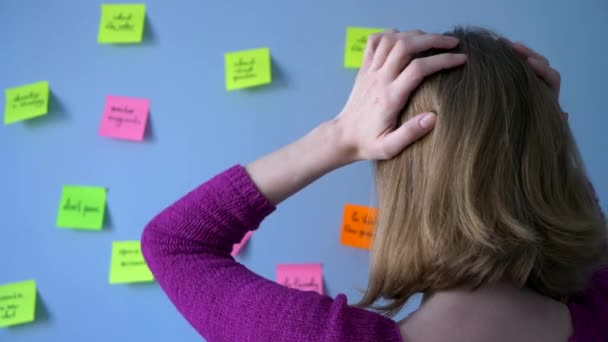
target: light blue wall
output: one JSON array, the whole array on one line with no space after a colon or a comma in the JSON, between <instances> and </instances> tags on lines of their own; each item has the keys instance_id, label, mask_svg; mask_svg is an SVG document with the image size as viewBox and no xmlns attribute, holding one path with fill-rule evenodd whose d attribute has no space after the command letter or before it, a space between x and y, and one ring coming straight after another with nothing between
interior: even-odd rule
<instances>
[{"instance_id":1,"label":"light blue wall","mask_svg":"<svg viewBox=\"0 0 608 342\"><path fill-rule=\"evenodd\" d=\"M356 72L342 68L344 32L347 25L443 31L455 24L473 24L497 30L511 38L524 41L546 54L563 75L562 100L592 178L605 209L608 202L607 112L605 108L608 46L608 2L604 0L561 1L497 0L437 0L403 1L376 0L242 1L156 0L147 2L148 22L145 43L133 46L103 46L96 43L100 2L84 0L1 0L0 5L0 89L48 79L54 96L49 116L0 128L0 242L0 283L36 278L40 292L38 322L0 331L0 341L200 341L196 332L180 317L157 285L111 286L107 284L111 241L138 238L147 220L181 195L231 164L245 163L302 135L318 123L337 114L348 94ZM323 262L326 288L331 297L342 291L354 302L367 281L367 252L338 246L342 207L345 202L370 203L372 187L369 164L359 163L331 174L285 202L254 237L241 261L263 276L273 278L275 263ZM57 229L54 225L62 183L106 186L108 190L109 225L101 233ZM106 94L149 98L151 102L150 130L144 143L131 143L99 137L97 133ZM274 59L274 84L251 91L225 92L224 85L223 52L269 46Z\"/></svg>"}]
</instances>

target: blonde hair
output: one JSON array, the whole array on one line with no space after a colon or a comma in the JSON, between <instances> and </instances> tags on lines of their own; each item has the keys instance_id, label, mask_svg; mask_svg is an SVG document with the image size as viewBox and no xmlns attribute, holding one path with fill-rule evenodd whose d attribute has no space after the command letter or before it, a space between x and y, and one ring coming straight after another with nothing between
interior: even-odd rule
<instances>
[{"instance_id":1,"label":"blonde hair","mask_svg":"<svg viewBox=\"0 0 608 342\"><path fill-rule=\"evenodd\" d=\"M504 279L522 287L526 286L548 297L559 299L583 288L605 254L606 226L585 175L584 166L567 123L551 90L525 63L505 41L493 33L480 29L458 28L448 34L460 38L460 45L452 51L468 54L466 65L429 76L412 96L400 119L401 123L419 113L431 111L438 115L437 124L431 133L390 160L378 161L375 166L379 208L372 248L369 285L359 305L373 308L390 315L397 313L416 292L431 292L458 287L473 289ZM385 305L374 305L378 299L386 299ZM429 51L426 56L446 51Z\"/></svg>"}]
</instances>

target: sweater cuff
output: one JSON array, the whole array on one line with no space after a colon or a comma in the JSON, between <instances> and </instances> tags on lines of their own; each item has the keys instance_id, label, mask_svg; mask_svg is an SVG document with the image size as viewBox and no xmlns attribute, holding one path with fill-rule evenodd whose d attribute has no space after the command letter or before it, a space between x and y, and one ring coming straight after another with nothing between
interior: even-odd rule
<instances>
[{"instance_id":1,"label":"sweater cuff","mask_svg":"<svg viewBox=\"0 0 608 342\"><path fill-rule=\"evenodd\" d=\"M242 165L235 165L224 172L223 174L228 181L234 194L236 194L246 208L244 212L248 213L247 217L243 217L244 221L242 224L252 230L256 230L264 219L267 216L277 209L260 191L255 184L245 169Z\"/></svg>"}]
</instances>

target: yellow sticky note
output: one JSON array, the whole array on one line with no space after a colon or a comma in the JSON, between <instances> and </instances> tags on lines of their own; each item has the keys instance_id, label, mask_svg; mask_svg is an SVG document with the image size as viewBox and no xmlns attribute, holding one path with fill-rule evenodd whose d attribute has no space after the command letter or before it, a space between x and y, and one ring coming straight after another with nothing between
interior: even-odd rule
<instances>
[{"instance_id":1,"label":"yellow sticky note","mask_svg":"<svg viewBox=\"0 0 608 342\"><path fill-rule=\"evenodd\" d=\"M145 261L142 254L140 241L136 240L131 241L116 241L112 243L112 251L109 281L110 284L145 282L153 281L154 278Z\"/></svg>"},{"instance_id":2,"label":"yellow sticky note","mask_svg":"<svg viewBox=\"0 0 608 342\"><path fill-rule=\"evenodd\" d=\"M140 43L143 38L146 8L144 4L101 4L101 16L98 37L98 43Z\"/></svg>"},{"instance_id":3,"label":"yellow sticky note","mask_svg":"<svg viewBox=\"0 0 608 342\"><path fill-rule=\"evenodd\" d=\"M368 37L373 34L384 31L384 29L376 28L350 27L347 27L346 32L344 62L344 68L357 68L361 67L364 52L367 42Z\"/></svg>"},{"instance_id":4,"label":"yellow sticky note","mask_svg":"<svg viewBox=\"0 0 608 342\"><path fill-rule=\"evenodd\" d=\"M106 203L106 189L101 187L65 185L63 189L56 223L57 227L96 230L102 229Z\"/></svg>"},{"instance_id":5,"label":"yellow sticky note","mask_svg":"<svg viewBox=\"0 0 608 342\"><path fill-rule=\"evenodd\" d=\"M225 53L225 72L226 90L232 90L256 86L271 83L271 62L270 51L267 47L249 50Z\"/></svg>"},{"instance_id":6,"label":"yellow sticky note","mask_svg":"<svg viewBox=\"0 0 608 342\"><path fill-rule=\"evenodd\" d=\"M12 326L15 325L35 321L36 291L36 284L34 280L29 280L27 281L18 282L0 285L0 327Z\"/></svg>"},{"instance_id":7,"label":"yellow sticky note","mask_svg":"<svg viewBox=\"0 0 608 342\"><path fill-rule=\"evenodd\" d=\"M34 83L17 87L11 88L5 90L5 101L4 124L9 124L15 122L24 120L47 114L49 101L49 85L48 81L43 81Z\"/></svg>"},{"instance_id":8,"label":"yellow sticky note","mask_svg":"<svg viewBox=\"0 0 608 342\"><path fill-rule=\"evenodd\" d=\"M342 230L340 239L340 243L347 246L370 250L371 246L377 210L376 208L350 204L346 204L344 208Z\"/></svg>"}]
</instances>

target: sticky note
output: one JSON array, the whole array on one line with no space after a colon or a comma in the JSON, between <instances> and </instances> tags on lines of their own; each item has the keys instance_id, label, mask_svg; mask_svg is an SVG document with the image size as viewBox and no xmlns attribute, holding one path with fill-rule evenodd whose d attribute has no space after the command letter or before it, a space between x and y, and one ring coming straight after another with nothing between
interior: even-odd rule
<instances>
[{"instance_id":1,"label":"sticky note","mask_svg":"<svg viewBox=\"0 0 608 342\"><path fill-rule=\"evenodd\" d=\"M375 220L377 213L377 209L360 205L346 204L344 208L343 220L340 241L341 244L348 246L370 250L374 228Z\"/></svg>"},{"instance_id":2,"label":"sticky note","mask_svg":"<svg viewBox=\"0 0 608 342\"><path fill-rule=\"evenodd\" d=\"M36 284L34 280L28 280L26 281L18 282L0 285L0 327L12 326L15 325L35 321L36 291Z\"/></svg>"},{"instance_id":3,"label":"sticky note","mask_svg":"<svg viewBox=\"0 0 608 342\"><path fill-rule=\"evenodd\" d=\"M109 279L110 284L128 283L145 282L149 282L155 280L145 261L141 251L140 241L136 240L131 241L116 241L112 243L112 252Z\"/></svg>"},{"instance_id":4,"label":"sticky note","mask_svg":"<svg viewBox=\"0 0 608 342\"><path fill-rule=\"evenodd\" d=\"M241 242L238 243L233 245L233 250L232 248L231 256L236 256L239 252L245 245L250 238L253 233L253 231L248 231L241 241Z\"/></svg>"},{"instance_id":5,"label":"sticky note","mask_svg":"<svg viewBox=\"0 0 608 342\"><path fill-rule=\"evenodd\" d=\"M7 89L5 91L5 100L4 125L36 117L47 114L49 102L49 85L48 81L43 81L34 83Z\"/></svg>"},{"instance_id":6,"label":"sticky note","mask_svg":"<svg viewBox=\"0 0 608 342\"><path fill-rule=\"evenodd\" d=\"M344 62L344 68L359 68L362 64L364 52L367 42L368 36L372 35L372 34L384 31L384 29L376 28L350 27L347 27L346 32Z\"/></svg>"},{"instance_id":7,"label":"sticky note","mask_svg":"<svg viewBox=\"0 0 608 342\"><path fill-rule=\"evenodd\" d=\"M323 295L323 286L322 269L321 264L280 264L276 266L276 282L290 288L298 289L304 291L313 291Z\"/></svg>"},{"instance_id":8,"label":"sticky note","mask_svg":"<svg viewBox=\"0 0 608 342\"><path fill-rule=\"evenodd\" d=\"M146 9L144 4L101 4L101 15L98 36L98 43L140 43L143 38L145 18Z\"/></svg>"},{"instance_id":9,"label":"sticky note","mask_svg":"<svg viewBox=\"0 0 608 342\"><path fill-rule=\"evenodd\" d=\"M232 90L262 85L267 84L271 82L271 62L270 51L267 47L249 50L225 53L225 81L227 90Z\"/></svg>"},{"instance_id":10,"label":"sticky note","mask_svg":"<svg viewBox=\"0 0 608 342\"><path fill-rule=\"evenodd\" d=\"M145 99L116 96L107 96L101 123L99 134L103 136L136 141L143 141L145 129L147 123L149 112L149 100Z\"/></svg>"},{"instance_id":11,"label":"sticky note","mask_svg":"<svg viewBox=\"0 0 608 342\"><path fill-rule=\"evenodd\" d=\"M106 202L106 189L101 187L65 185L62 190L62 194L56 223L57 227L96 230L102 229Z\"/></svg>"}]
</instances>

